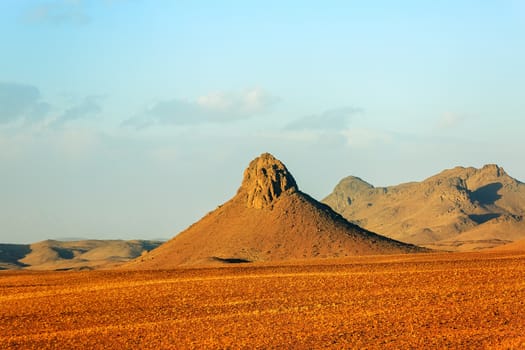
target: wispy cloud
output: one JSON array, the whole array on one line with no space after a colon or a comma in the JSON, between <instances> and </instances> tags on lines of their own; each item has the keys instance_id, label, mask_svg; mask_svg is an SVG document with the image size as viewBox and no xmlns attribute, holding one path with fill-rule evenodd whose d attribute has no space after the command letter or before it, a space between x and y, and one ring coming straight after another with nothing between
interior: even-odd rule
<instances>
[{"instance_id":1,"label":"wispy cloud","mask_svg":"<svg viewBox=\"0 0 525 350\"><path fill-rule=\"evenodd\" d=\"M393 135L390 133L381 130L365 128L354 128L352 129L343 130L340 134L345 138L347 146L354 148L367 148L374 145L385 144L389 143L393 141Z\"/></svg>"},{"instance_id":2,"label":"wispy cloud","mask_svg":"<svg viewBox=\"0 0 525 350\"><path fill-rule=\"evenodd\" d=\"M345 129L352 118L363 113L363 109L352 107L342 107L340 108L328 110L322 113L305 116L290 123L284 128L287 130L340 130Z\"/></svg>"},{"instance_id":3,"label":"wispy cloud","mask_svg":"<svg viewBox=\"0 0 525 350\"><path fill-rule=\"evenodd\" d=\"M441 115L437 122L437 126L441 129L453 129L458 127L467 119L466 116L458 113L448 112L446 112Z\"/></svg>"},{"instance_id":4,"label":"wispy cloud","mask_svg":"<svg viewBox=\"0 0 525 350\"><path fill-rule=\"evenodd\" d=\"M123 122L123 126L130 126L138 128L142 128L158 124L163 125L187 125L205 123L223 123L252 117L265 112L280 99L259 88L253 89L247 89L239 93L233 93L217 92L202 96L193 101L189 100L175 99L157 102L135 116Z\"/></svg>"},{"instance_id":5,"label":"wispy cloud","mask_svg":"<svg viewBox=\"0 0 525 350\"><path fill-rule=\"evenodd\" d=\"M312 144L341 148L347 147L351 149L368 149L394 143L396 140L396 136L389 132L377 129L363 128L350 128L352 129L334 130L280 130L267 132L257 135L266 138L289 142L304 144Z\"/></svg>"},{"instance_id":6,"label":"wispy cloud","mask_svg":"<svg viewBox=\"0 0 525 350\"><path fill-rule=\"evenodd\" d=\"M52 122L49 126L57 127L62 125L70 121L74 120L81 119L95 115L101 112L102 108L99 103L101 96L89 96L85 98L84 97L83 101L67 109Z\"/></svg>"},{"instance_id":7,"label":"wispy cloud","mask_svg":"<svg viewBox=\"0 0 525 350\"><path fill-rule=\"evenodd\" d=\"M392 133L377 129L364 127L358 127L351 124L352 119L364 113L363 109L354 107L342 107L334 109L300 118L288 124L282 129L264 133L262 136L269 138L274 138L290 142L313 143L321 145L325 147L340 147L345 146L349 148L363 149L391 143L394 139Z\"/></svg>"},{"instance_id":8,"label":"wispy cloud","mask_svg":"<svg viewBox=\"0 0 525 350\"><path fill-rule=\"evenodd\" d=\"M57 128L75 120L88 118L96 115L103 111L100 102L103 97L94 95L88 96L82 99L77 103L66 107L53 105L43 100L39 89L32 85L13 83L0 82L0 125L16 125L24 127L38 126L44 128Z\"/></svg>"},{"instance_id":9,"label":"wispy cloud","mask_svg":"<svg viewBox=\"0 0 525 350\"><path fill-rule=\"evenodd\" d=\"M90 22L91 18L87 13L85 7L84 2L80 0L63 0L57 1L49 2L32 7L25 15L26 20L35 23L63 24L67 23L76 24L86 24Z\"/></svg>"},{"instance_id":10,"label":"wispy cloud","mask_svg":"<svg viewBox=\"0 0 525 350\"><path fill-rule=\"evenodd\" d=\"M41 100L41 95L39 90L36 86L13 83L0 82L0 124L5 124L16 121L22 120L27 123L32 123L42 119L49 113L51 106L47 103Z\"/></svg>"}]
</instances>

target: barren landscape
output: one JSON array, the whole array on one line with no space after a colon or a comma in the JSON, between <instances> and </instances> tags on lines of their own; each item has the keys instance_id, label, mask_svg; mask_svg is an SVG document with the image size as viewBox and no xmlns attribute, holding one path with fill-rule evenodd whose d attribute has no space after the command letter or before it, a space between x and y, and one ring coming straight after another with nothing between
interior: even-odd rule
<instances>
[{"instance_id":1,"label":"barren landscape","mask_svg":"<svg viewBox=\"0 0 525 350\"><path fill-rule=\"evenodd\" d=\"M0 0L0 279L0 350L7 349L396 349L525 349L525 115L525 1L220 1Z\"/></svg>"},{"instance_id":2,"label":"barren landscape","mask_svg":"<svg viewBox=\"0 0 525 350\"><path fill-rule=\"evenodd\" d=\"M418 254L306 260L277 264L238 264L226 267L145 271L87 271L51 272L5 271L0 274L0 348L144 348L148 349L171 348L354 348L358 349L463 348L525 348L525 254L517 252L484 253Z\"/></svg>"},{"instance_id":3,"label":"barren landscape","mask_svg":"<svg viewBox=\"0 0 525 350\"><path fill-rule=\"evenodd\" d=\"M249 163L236 195L169 241L149 251L161 242L146 241L70 242L44 241L14 251L4 244L6 262L21 269L0 273L0 346L6 348L94 348L186 349L191 348L293 348L302 349L325 348L386 349L499 348L525 348L525 252L522 241L480 252L436 252L375 234L347 221L328 206L301 192L284 164L266 152ZM82 266L96 269L87 272Z\"/></svg>"}]
</instances>

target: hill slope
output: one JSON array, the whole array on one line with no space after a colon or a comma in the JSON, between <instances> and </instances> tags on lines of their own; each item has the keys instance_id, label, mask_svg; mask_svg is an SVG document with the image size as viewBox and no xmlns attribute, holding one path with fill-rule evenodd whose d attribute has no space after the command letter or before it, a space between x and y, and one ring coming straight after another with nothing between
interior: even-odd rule
<instances>
[{"instance_id":1,"label":"hill slope","mask_svg":"<svg viewBox=\"0 0 525 350\"><path fill-rule=\"evenodd\" d=\"M365 228L402 241L438 249L467 251L494 247L514 241L525 237L525 223L522 218L525 213L525 185L508 175L502 168L495 165L487 165L480 169L458 167L444 171L421 182L408 183L389 187L375 187L356 177L351 176L343 179L323 201L349 220Z\"/></svg>"},{"instance_id":2,"label":"hill slope","mask_svg":"<svg viewBox=\"0 0 525 350\"><path fill-rule=\"evenodd\" d=\"M119 240L93 240L65 241L48 240L29 244L0 244L0 270L13 269L52 270L87 269L112 267L137 257L143 253L152 249L160 245L161 241L153 241L133 240L129 241Z\"/></svg>"},{"instance_id":3,"label":"hill slope","mask_svg":"<svg viewBox=\"0 0 525 350\"><path fill-rule=\"evenodd\" d=\"M525 251L525 239L521 239L511 243L499 246L496 247L491 249L490 251L499 252L519 252L524 253Z\"/></svg>"},{"instance_id":4,"label":"hill slope","mask_svg":"<svg viewBox=\"0 0 525 350\"><path fill-rule=\"evenodd\" d=\"M153 251L129 263L126 267L147 269L170 268L182 265L196 265L229 262L276 261L320 257L335 257L355 255L404 253L421 251L421 248L395 241L370 232L348 222L329 207L300 192L293 177L282 163L271 155L266 153L252 161L244 173L244 180L237 193L233 198L172 239Z\"/></svg>"}]
</instances>

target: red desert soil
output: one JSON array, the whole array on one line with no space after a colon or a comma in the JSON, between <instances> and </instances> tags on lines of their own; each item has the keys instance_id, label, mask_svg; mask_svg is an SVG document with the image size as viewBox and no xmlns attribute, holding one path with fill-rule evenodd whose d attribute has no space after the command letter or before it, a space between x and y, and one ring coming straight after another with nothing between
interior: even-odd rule
<instances>
[{"instance_id":1,"label":"red desert soil","mask_svg":"<svg viewBox=\"0 0 525 350\"><path fill-rule=\"evenodd\" d=\"M525 348L525 253L479 253L393 255L298 261L280 265L242 264L220 268L183 269L146 271L100 271L52 272L6 271L0 273L0 348L118 349L259 348L286 348L307 349L320 348L393 349L494 348L498 349Z\"/></svg>"}]
</instances>

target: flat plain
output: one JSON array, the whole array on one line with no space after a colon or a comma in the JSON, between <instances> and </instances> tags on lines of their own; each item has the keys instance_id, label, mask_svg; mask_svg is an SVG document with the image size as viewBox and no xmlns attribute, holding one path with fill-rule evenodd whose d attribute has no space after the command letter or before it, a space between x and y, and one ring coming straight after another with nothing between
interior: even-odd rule
<instances>
[{"instance_id":1,"label":"flat plain","mask_svg":"<svg viewBox=\"0 0 525 350\"><path fill-rule=\"evenodd\" d=\"M482 348L512 349L525 348L525 253L509 252L480 253L420 254L300 261L277 265L251 264L238 264L219 267L146 271L116 270L46 272L22 271L4 271L0 273L0 348L69 349L79 348L102 349L112 348L175 349L202 348L280 348L312 349L317 348L393 349Z\"/></svg>"}]
</instances>

